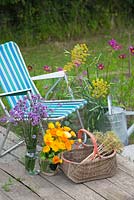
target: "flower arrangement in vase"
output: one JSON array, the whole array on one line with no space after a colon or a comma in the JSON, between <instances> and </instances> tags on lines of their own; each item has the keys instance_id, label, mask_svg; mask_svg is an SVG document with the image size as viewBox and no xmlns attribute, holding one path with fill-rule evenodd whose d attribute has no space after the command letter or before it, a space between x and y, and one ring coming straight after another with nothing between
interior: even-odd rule
<instances>
[{"instance_id":1,"label":"flower arrangement in vase","mask_svg":"<svg viewBox=\"0 0 134 200\"><path fill-rule=\"evenodd\" d=\"M29 173L29 174L33 175L37 173L38 173L35 169L35 163L37 156L36 150L38 134L39 132L40 124L43 118L47 118L48 116L47 111L47 107L42 103L41 102L42 98L38 95L32 95L31 93L30 97L26 96L24 96L24 98L19 100L14 108L10 110L10 117L5 117L4 116L3 121L12 123L14 125L18 125L21 130L22 128L22 136L24 139L26 145L25 164L25 168Z\"/></svg>"},{"instance_id":2,"label":"flower arrangement in vase","mask_svg":"<svg viewBox=\"0 0 134 200\"><path fill-rule=\"evenodd\" d=\"M56 170L58 165L62 163L62 160L60 156L62 152L71 150L75 140L74 139L76 136L75 132L71 130L71 128L66 126L62 126L60 122L54 122L56 123L51 122L49 123L48 124L48 128L45 132L43 139L43 145L42 150L40 153L40 164L41 172L45 173L46 174L54 174Z\"/></svg>"}]
</instances>

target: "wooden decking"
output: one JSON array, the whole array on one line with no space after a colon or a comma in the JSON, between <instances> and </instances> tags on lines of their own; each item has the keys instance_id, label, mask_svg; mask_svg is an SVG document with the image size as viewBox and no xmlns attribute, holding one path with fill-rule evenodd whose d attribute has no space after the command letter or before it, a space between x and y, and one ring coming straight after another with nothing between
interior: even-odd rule
<instances>
[{"instance_id":1,"label":"wooden decking","mask_svg":"<svg viewBox=\"0 0 134 200\"><path fill-rule=\"evenodd\" d=\"M35 176L31 176L26 173L22 160L24 159L25 151L25 146L24 144L19 147L10 153L0 159L0 200L134 200L134 163L119 155L117 155L118 167L116 175L110 178L100 180L92 181L81 184L76 184L69 180L60 170L57 175L53 176L47 176L40 174ZM15 142L14 135L8 141L7 146ZM0 137L2 137L3 128L1 128Z\"/></svg>"}]
</instances>

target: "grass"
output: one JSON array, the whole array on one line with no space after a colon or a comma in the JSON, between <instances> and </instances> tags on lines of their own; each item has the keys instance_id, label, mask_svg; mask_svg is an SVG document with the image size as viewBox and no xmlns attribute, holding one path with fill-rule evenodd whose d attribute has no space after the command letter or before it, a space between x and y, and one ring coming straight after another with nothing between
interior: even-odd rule
<instances>
[{"instance_id":1,"label":"grass","mask_svg":"<svg viewBox=\"0 0 134 200\"><path fill-rule=\"evenodd\" d=\"M105 34L101 34L93 36L91 34L91 38L84 38L80 40L75 41L59 42L51 42L42 44L32 47L22 48L21 50L24 57L27 65L31 65L33 66L35 70L35 74L43 73L43 68L41 68L45 65L53 66L53 70L54 72L57 67L61 66L63 67L69 59L64 54L64 49L71 50L75 44L80 43L85 43L88 45L89 49L91 52L91 54L95 54L97 55L102 52L101 61L102 62L108 66L109 65L111 66L110 70L111 72L115 71L119 71L122 70L122 63L121 62L117 57L118 53L116 52L115 51L111 57L109 50L108 41L113 38L114 38L123 46L123 50L119 53L124 53L128 54L129 40L129 35L127 32L123 33L114 33L109 35ZM123 64L124 69L123 70L126 71L128 70L128 60L126 59ZM134 32L131 36L132 40L134 36ZM94 67L90 68L91 72L93 72L93 68ZM134 61L132 61L132 64L134 64Z\"/></svg>"},{"instance_id":2,"label":"grass","mask_svg":"<svg viewBox=\"0 0 134 200\"><path fill-rule=\"evenodd\" d=\"M130 79L126 79L126 75L129 71L129 64L130 58L128 54L129 53L128 48L133 40L134 36L134 32L130 33L129 34L127 30L119 32L114 32L110 34L105 33L96 35L93 35L89 38L83 38L79 40L73 41L60 42L56 41L54 42L52 41L48 43L47 42L33 47L21 48L22 53L27 65L31 65L34 69L30 72L31 76L37 75L41 74L46 73L42 68L46 65L51 66L52 71L57 71L57 67L62 67L70 60L69 56L65 56L64 50L70 50L78 43L87 43L91 55L89 62L86 66L88 66L91 76L96 74L96 66L94 65L89 66L94 56L98 56L100 53L102 54L99 62L104 64L105 70L100 71L100 75L107 76L107 74L110 81L116 80L116 85L117 86L113 85L113 89L114 99L117 98L116 102L122 106L126 107L128 109L134 109L134 82L133 78L134 74L134 57L131 56L131 71L133 74ZM122 45L122 49L119 51L111 51L111 47L108 45L108 41L113 38L116 39L118 43ZM125 54L128 56L124 59L119 59L118 56L120 54ZM37 82L37 85L42 93L43 88L42 83ZM74 75L75 73L73 69L72 71L68 72L68 75ZM79 75L85 70L84 68L79 70Z\"/></svg>"}]
</instances>

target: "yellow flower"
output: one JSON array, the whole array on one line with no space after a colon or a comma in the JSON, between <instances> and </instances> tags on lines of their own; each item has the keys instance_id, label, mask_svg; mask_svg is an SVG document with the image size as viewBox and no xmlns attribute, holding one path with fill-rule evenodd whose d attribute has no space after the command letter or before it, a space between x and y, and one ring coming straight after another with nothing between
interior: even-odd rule
<instances>
[{"instance_id":1,"label":"yellow flower","mask_svg":"<svg viewBox=\"0 0 134 200\"><path fill-rule=\"evenodd\" d=\"M72 61L77 61L81 63L82 64L84 64L86 60L86 57L89 56L88 49L87 45L85 44L77 44L77 46L76 44L71 52L71 57Z\"/></svg>"},{"instance_id":2,"label":"yellow flower","mask_svg":"<svg viewBox=\"0 0 134 200\"><path fill-rule=\"evenodd\" d=\"M92 89L90 86L92 98L93 97L98 99L99 98L104 98L108 95L109 91L109 89L110 85L106 82L108 81L104 81L101 77L101 79L97 78L97 79L92 81Z\"/></svg>"},{"instance_id":3,"label":"yellow flower","mask_svg":"<svg viewBox=\"0 0 134 200\"><path fill-rule=\"evenodd\" d=\"M50 151L50 147L48 146L44 146L42 150L44 153L48 153Z\"/></svg>"},{"instance_id":4,"label":"yellow flower","mask_svg":"<svg viewBox=\"0 0 134 200\"><path fill-rule=\"evenodd\" d=\"M71 131L70 134L74 137L76 137L76 135L74 131Z\"/></svg>"},{"instance_id":5,"label":"yellow flower","mask_svg":"<svg viewBox=\"0 0 134 200\"><path fill-rule=\"evenodd\" d=\"M72 129L69 127L65 126L63 127L65 131L70 131Z\"/></svg>"},{"instance_id":6,"label":"yellow flower","mask_svg":"<svg viewBox=\"0 0 134 200\"><path fill-rule=\"evenodd\" d=\"M49 124L48 122L48 128L51 129L55 128L54 123L50 122Z\"/></svg>"},{"instance_id":7,"label":"yellow flower","mask_svg":"<svg viewBox=\"0 0 134 200\"><path fill-rule=\"evenodd\" d=\"M45 134L43 140L44 138L44 143L49 146L53 143L53 139L54 140L50 134Z\"/></svg>"},{"instance_id":8,"label":"yellow flower","mask_svg":"<svg viewBox=\"0 0 134 200\"><path fill-rule=\"evenodd\" d=\"M71 133L67 132L69 131L64 131L65 137L70 138L72 137Z\"/></svg>"},{"instance_id":9,"label":"yellow flower","mask_svg":"<svg viewBox=\"0 0 134 200\"><path fill-rule=\"evenodd\" d=\"M70 138L75 136L75 132L72 131L70 127L66 126L61 126L60 122L56 122L55 124L51 122L48 125L48 129L47 129L43 138L44 144L44 148L43 146L41 156L45 156L43 157L51 159L52 162L56 164L59 163L60 163L63 161L56 155L66 150L71 150L73 143L74 145L74 140L70 140L72 139Z\"/></svg>"},{"instance_id":10,"label":"yellow flower","mask_svg":"<svg viewBox=\"0 0 134 200\"><path fill-rule=\"evenodd\" d=\"M58 126L58 128L62 126L61 125L60 122L56 122L55 124L57 128Z\"/></svg>"},{"instance_id":11,"label":"yellow flower","mask_svg":"<svg viewBox=\"0 0 134 200\"><path fill-rule=\"evenodd\" d=\"M54 152L58 152L60 148L59 143L56 139L54 142L53 140L53 144L52 142L51 147Z\"/></svg>"},{"instance_id":12,"label":"yellow flower","mask_svg":"<svg viewBox=\"0 0 134 200\"><path fill-rule=\"evenodd\" d=\"M69 62L65 65L64 66L64 70L69 71L74 67L74 63L73 62Z\"/></svg>"},{"instance_id":13,"label":"yellow flower","mask_svg":"<svg viewBox=\"0 0 134 200\"><path fill-rule=\"evenodd\" d=\"M62 137L64 132L62 130L58 130L57 129L56 134L58 137Z\"/></svg>"}]
</instances>

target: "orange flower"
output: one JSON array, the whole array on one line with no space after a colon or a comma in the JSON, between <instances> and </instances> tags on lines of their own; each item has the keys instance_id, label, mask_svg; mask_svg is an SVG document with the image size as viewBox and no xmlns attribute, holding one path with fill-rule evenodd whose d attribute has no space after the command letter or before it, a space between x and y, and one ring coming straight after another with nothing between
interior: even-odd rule
<instances>
[{"instance_id":1,"label":"orange flower","mask_svg":"<svg viewBox=\"0 0 134 200\"><path fill-rule=\"evenodd\" d=\"M48 153L50 151L50 147L48 146L44 146L42 150L44 153Z\"/></svg>"},{"instance_id":2,"label":"orange flower","mask_svg":"<svg viewBox=\"0 0 134 200\"><path fill-rule=\"evenodd\" d=\"M53 139L50 134L45 134L44 137L44 143L49 146L52 144L53 140Z\"/></svg>"},{"instance_id":3,"label":"orange flower","mask_svg":"<svg viewBox=\"0 0 134 200\"><path fill-rule=\"evenodd\" d=\"M70 127L66 126L63 126L63 128L59 122L56 122L55 124L52 122L51 121L48 125L48 129L45 132L45 134L43 138L44 144L42 151L40 155L43 159L49 158L50 159L52 163L57 164L57 163L61 163L62 161L57 155L62 152L67 150L71 150L72 146L73 143L74 145L74 140L71 140L72 137L76 136L74 132L72 131Z\"/></svg>"},{"instance_id":4,"label":"orange flower","mask_svg":"<svg viewBox=\"0 0 134 200\"><path fill-rule=\"evenodd\" d=\"M72 147L70 141L67 140L65 143L66 148L69 152L70 151Z\"/></svg>"},{"instance_id":5,"label":"orange flower","mask_svg":"<svg viewBox=\"0 0 134 200\"><path fill-rule=\"evenodd\" d=\"M62 163L62 158L61 160L58 156L54 156L52 160L52 163L55 164Z\"/></svg>"}]
</instances>

